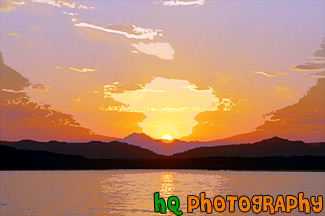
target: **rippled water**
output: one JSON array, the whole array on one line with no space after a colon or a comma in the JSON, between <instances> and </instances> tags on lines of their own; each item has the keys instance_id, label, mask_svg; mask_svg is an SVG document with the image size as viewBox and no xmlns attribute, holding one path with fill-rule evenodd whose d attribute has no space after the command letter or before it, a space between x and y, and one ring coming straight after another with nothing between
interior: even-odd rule
<instances>
[{"instance_id":1,"label":"rippled water","mask_svg":"<svg viewBox=\"0 0 325 216\"><path fill-rule=\"evenodd\" d=\"M305 197L316 195L324 195L325 187L325 173L319 172L256 172L216 171L160 170L113 170L109 171L0 171L0 215L128 215L160 215L153 212L153 193L158 192L166 198L172 195L178 196L181 201L181 209L185 215L207 215L195 210L193 214L186 213L187 195L197 195L204 190L209 198L213 198L218 195L246 195L250 197L255 194L276 195L282 194L286 195L291 194L296 196L298 192L305 191ZM296 210L289 215L299 215ZM231 215L225 211L222 215ZM237 210L233 215L240 215ZM250 211L248 215L255 215ZM165 215L174 215L172 212ZM215 211L212 215L218 215Z\"/></svg>"}]
</instances>

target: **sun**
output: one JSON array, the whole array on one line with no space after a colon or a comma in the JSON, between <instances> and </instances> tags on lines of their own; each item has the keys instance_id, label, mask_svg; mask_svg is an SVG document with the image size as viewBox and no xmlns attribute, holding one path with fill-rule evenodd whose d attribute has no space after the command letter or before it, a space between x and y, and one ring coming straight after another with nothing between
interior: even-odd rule
<instances>
[{"instance_id":1,"label":"sun","mask_svg":"<svg viewBox=\"0 0 325 216\"><path fill-rule=\"evenodd\" d=\"M172 136L167 134L163 135L162 138L164 140L168 140L169 141L173 140Z\"/></svg>"}]
</instances>

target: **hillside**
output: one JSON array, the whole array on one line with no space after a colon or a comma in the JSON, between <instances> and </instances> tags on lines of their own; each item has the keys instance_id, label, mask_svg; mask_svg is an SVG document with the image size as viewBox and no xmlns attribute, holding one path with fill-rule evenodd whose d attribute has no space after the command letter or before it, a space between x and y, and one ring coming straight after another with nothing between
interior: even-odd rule
<instances>
[{"instance_id":1,"label":"hillside","mask_svg":"<svg viewBox=\"0 0 325 216\"><path fill-rule=\"evenodd\" d=\"M0 142L1 145L4 145L14 147L18 149L35 150L41 150L56 153L74 155L78 155L94 159L137 159L142 158L140 159L148 158L146 159L160 158L161 156L147 149L125 143L122 143L117 141L107 142L93 141L85 143L71 143L54 141L44 142L40 142L29 140L23 140L16 142Z\"/></svg>"},{"instance_id":2,"label":"hillside","mask_svg":"<svg viewBox=\"0 0 325 216\"><path fill-rule=\"evenodd\" d=\"M203 142L195 141L189 142L178 140L174 140L170 142L166 142L161 140L152 139L152 138L144 134L143 134L134 133L124 138L120 140L120 141L145 148L155 152L156 153L166 155L171 155L175 153L179 153L188 150L199 147L207 146L211 146L226 145L231 144L231 142L225 141L221 141Z\"/></svg>"},{"instance_id":3,"label":"hillside","mask_svg":"<svg viewBox=\"0 0 325 216\"><path fill-rule=\"evenodd\" d=\"M180 158L194 158L217 157L221 156L236 157L238 156L243 157L257 157L280 156L299 156L310 155L325 156L325 143L314 146L305 143L301 141L291 141L277 137L274 137L269 139L264 140L251 144L228 145L226 146L202 147L186 151L186 152L174 154L173 157Z\"/></svg>"},{"instance_id":4,"label":"hillside","mask_svg":"<svg viewBox=\"0 0 325 216\"><path fill-rule=\"evenodd\" d=\"M53 153L45 151L22 150L18 150L12 147L4 146L0 145L0 170L54 170L77 169L82 170L87 169L197 169L220 170L309 170L320 171L324 170L324 166L325 156L277 157L261 157L257 158L247 157L216 157L206 158L174 159L167 157L159 159L90 159L80 156L76 156Z\"/></svg>"}]
</instances>

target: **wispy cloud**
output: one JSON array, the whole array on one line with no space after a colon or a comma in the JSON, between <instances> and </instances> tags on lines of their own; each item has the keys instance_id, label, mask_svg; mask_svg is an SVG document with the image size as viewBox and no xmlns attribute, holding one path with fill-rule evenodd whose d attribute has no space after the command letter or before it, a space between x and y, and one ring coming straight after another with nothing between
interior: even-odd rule
<instances>
[{"instance_id":1,"label":"wispy cloud","mask_svg":"<svg viewBox=\"0 0 325 216\"><path fill-rule=\"evenodd\" d=\"M93 72L97 69L83 68L70 67L69 69L72 70L79 72L85 73L89 72Z\"/></svg>"},{"instance_id":2,"label":"wispy cloud","mask_svg":"<svg viewBox=\"0 0 325 216\"><path fill-rule=\"evenodd\" d=\"M191 5L200 6L204 5L205 1L206 0L171 0L167 1L163 1L162 4L165 6L189 6Z\"/></svg>"},{"instance_id":3,"label":"wispy cloud","mask_svg":"<svg viewBox=\"0 0 325 216\"><path fill-rule=\"evenodd\" d=\"M285 86L277 86L275 87L276 91L280 91L285 92L286 91L290 91L291 89Z\"/></svg>"},{"instance_id":4,"label":"wispy cloud","mask_svg":"<svg viewBox=\"0 0 325 216\"><path fill-rule=\"evenodd\" d=\"M0 9L0 11L7 12L13 11L15 10L17 5L19 6L24 5L28 5L26 4L33 3L44 4L60 8L77 9L84 9L82 10L95 9L93 8L95 7L77 3L75 1L69 0L33 0L29 1L15 0L1 0Z\"/></svg>"},{"instance_id":5,"label":"wispy cloud","mask_svg":"<svg viewBox=\"0 0 325 216\"><path fill-rule=\"evenodd\" d=\"M161 31L162 30L155 30L147 28L140 27L133 25L130 27L115 25L111 25L104 27L91 24L83 22L79 23L75 23L75 26L80 27L90 28L102 31L109 33L119 34L131 39L148 39L152 40L156 37L158 36L162 36Z\"/></svg>"},{"instance_id":6,"label":"wispy cloud","mask_svg":"<svg viewBox=\"0 0 325 216\"><path fill-rule=\"evenodd\" d=\"M72 9L94 9L93 5L92 7L83 4L79 4L73 1L69 0L32 0L33 3L39 3L46 4L57 7L62 8L64 7Z\"/></svg>"},{"instance_id":7,"label":"wispy cloud","mask_svg":"<svg viewBox=\"0 0 325 216\"><path fill-rule=\"evenodd\" d=\"M325 70L325 40L323 40L323 41L320 45L320 49L315 52L313 56L310 57L308 57L313 59L312 61L304 64L291 66L290 65L289 69L295 71L303 71L310 72L317 71L321 71Z\"/></svg>"},{"instance_id":8,"label":"wispy cloud","mask_svg":"<svg viewBox=\"0 0 325 216\"><path fill-rule=\"evenodd\" d=\"M31 34L35 34L39 29L40 31L40 27L37 25L30 25L29 28L30 28L30 32Z\"/></svg>"},{"instance_id":9,"label":"wispy cloud","mask_svg":"<svg viewBox=\"0 0 325 216\"><path fill-rule=\"evenodd\" d=\"M21 35L15 32L11 32L7 35L14 36L19 36Z\"/></svg>"},{"instance_id":10,"label":"wispy cloud","mask_svg":"<svg viewBox=\"0 0 325 216\"><path fill-rule=\"evenodd\" d=\"M260 74L268 77L278 77L284 75L288 75L288 73L282 72L269 73L261 71L251 71L256 74Z\"/></svg>"},{"instance_id":11,"label":"wispy cloud","mask_svg":"<svg viewBox=\"0 0 325 216\"><path fill-rule=\"evenodd\" d=\"M17 8L14 6L19 5L23 5L27 4L23 1L19 0L1 0L0 7L0 11L5 12L9 12L14 10Z\"/></svg>"},{"instance_id":12,"label":"wispy cloud","mask_svg":"<svg viewBox=\"0 0 325 216\"><path fill-rule=\"evenodd\" d=\"M304 71L308 72L319 71L324 70L325 66L325 63L319 63L321 64L314 62L316 63L307 63L303 65L298 65L290 66L289 69L293 71Z\"/></svg>"},{"instance_id":13,"label":"wispy cloud","mask_svg":"<svg viewBox=\"0 0 325 216\"><path fill-rule=\"evenodd\" d=\"M153 55L162 59L167 60L172 60L174 57L175 52L169 43L164 43L160 42L154 43L148 43L148 44L140 42L141 43L136 44L132 44L137 50L144 53L148 55Z\"/></svg>"},{"instance_id":14,"label":"wispy cloud","mask_svg":"<svg viewBox=\"0 0 325 216\"><path fill-rule=\"evenodd\" d=\"M6 92L11 93L21 93L38 92L47 92L49 91L51 87L45 84L32 84L28 86L22 90L6 89L4 88L0 90Z\"/></svg>"}]
</instances>

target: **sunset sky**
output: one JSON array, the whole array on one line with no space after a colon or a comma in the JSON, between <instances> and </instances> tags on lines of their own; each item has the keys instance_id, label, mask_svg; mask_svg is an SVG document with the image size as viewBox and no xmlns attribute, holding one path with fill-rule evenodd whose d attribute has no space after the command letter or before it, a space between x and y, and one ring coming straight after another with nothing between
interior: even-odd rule
<instances>
[{"instance_id":1,"label":"sunset sky","mask_svg":"<svg viewBox=\"0 0 325 216\"><path fill-rule=\"evenodd\" d=\"M158 140L165 135L189 141L197 140L204 141L222 139L259 130L266 131L258 137L280 135L285 138L318 141L325 141L325 104L324 100L325 28L325 0L293 1L157 0L102 1L29 0L1 0L0 39L0 48L4 61L1 66L2 74L6 79L1 81L1 140L17 140L25 138L40 140L84 140L108 137L122 138L133 133L144 133Z\"/></svg>"}]
</instances>

